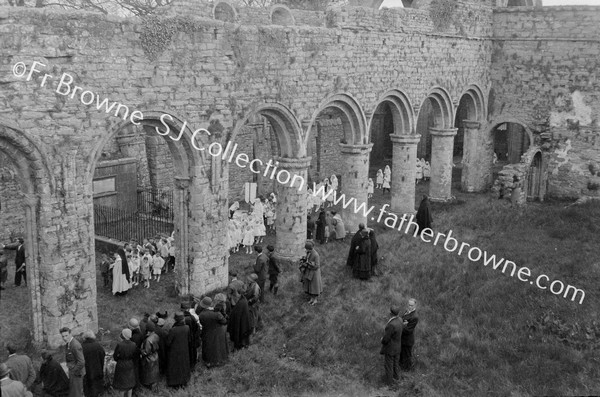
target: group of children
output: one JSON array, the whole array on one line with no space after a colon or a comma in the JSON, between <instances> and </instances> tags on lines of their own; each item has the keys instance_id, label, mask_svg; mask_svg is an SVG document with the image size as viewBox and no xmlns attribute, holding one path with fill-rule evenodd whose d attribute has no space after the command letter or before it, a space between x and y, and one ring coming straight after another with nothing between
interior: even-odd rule
<instances>
[{"instance_id":1,"label":"group of children","mask_svg":"<svg viewBox=\"0 0 600 397\"><path fill-rule=\"evenodd\" d=\"M307 191L307 209L308 213L314 212L318 212L321 207L332 207L336 192L339 186L339 182L337 177L334 173L330 178L325 178L317 184L313 184L313 189L309 188ZM331 189L333 191L330 193L329 193ZM324 200L324 196L326 196Z\"/></svg>"},{"instance_id":2,"label":"group of children","mask_svg":"<svg viewBox=\"0 0 600 397\"><path fill-rule=\"evenodd\" d=\"M423 158L416 160L416 182L417 184L422 180L428 181L430 178L431 170L429 162L427 161Z\"/></svg>"},{"instance_id":3,"label":"group of children","mask_svg":"<svg viewBox=\"0 0 600 397\"><path fill-rule=\"evenodd\" d=\"M153 279L159 283L161 274L174 270L175 259L174 230L170 237L164 237L156 236L155 238L143 239L143 243L140 246L137 241L133 240L124 244L124 250L130 277L129 287L133 287L142 284L143 287L150 288L150 280ZM122 262L122 258L117 251L112 259L105 254L102 255L101 272L104 283L104 287L110 286L112 282L111 278L113 269L117 260Z\"/></svg>"},{"instance_id":4,"label":"group of children","mask_svg":"<svg viewBox=\"0 0 600 397\"><path fill-rule=\"evenodd\" d=\"M368 198L373 198L374 189L383 189L384 194L386 190L391 193L391 170L389 165L386 165L383 171L378 169L376 177L376 186L374 183L372 178L369 178L368 183ZM430 163L423 158L416 160L416 172L415 176L417 185L422 180L426 181L430 179L431 170Z\"/></svg>"},{"instance_id":5,"label":"group of children","mask_svg":"<svg viewBox=\"0 0 600 397\"><path fill-rule=\"evenodd\" d=\"M263 203L263 198L259 196L254 201L252 207L251 212L241 211L239 208L239 202L234 202L230 208L230 218L228 224L228 247L231 253L239 252L240 246L244 246L246 254L253 254L253 245L262 243L267 233L275 233L276 206L277 200L275 194L271 193L268 199Z\"/></svg>"}]
</instances>

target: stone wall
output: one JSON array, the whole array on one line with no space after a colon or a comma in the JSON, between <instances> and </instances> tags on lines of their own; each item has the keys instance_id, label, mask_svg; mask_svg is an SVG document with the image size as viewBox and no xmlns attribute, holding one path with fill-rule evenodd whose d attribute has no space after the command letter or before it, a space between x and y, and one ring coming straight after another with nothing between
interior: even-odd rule
<instances>
[{"instance_id":1,"label":"stone wall","mask_svg":"<svg viewBox=\"0 0 600 397\"><path fill-rule=\"evenodd\" d=\"M443 87L454 100L472 83L488 91L491 44L487 37L467 37L424 32L415 24L389 31L384 12L376 30L366 26L331 28L307 26L283 27L232 24L210 18L192 18L190 10L175 17L157 16L144 20L124 19L93 13L0 7L0 54L0 93L3 118L0 128L0 150L10 152L15 142L22 142L23 164L35 178L30 215L36 226L27 240L32 242L34 262L32 267L35 339L59 344L59 327L70 326L76 333L97 327L92 182L94 169L103 151L114 149L114 138L127 130L133 110L144 113L143 123L152 127L160 125L159 117L167 113L172 119L169 148L173 162L175 214L179 289L199 295L226 285L228 252L225 246L229 171L236 164L228 164L195 149L189 141L193 131L219 123L224 127L209 137L201 134L194 144L225 143L239 139L232 132L260 105L289 109L288 124L304 128L321 113L328 97L341 93L354 99L359 113L374 111L382 94L392 89L402 90L414 105L423 102L432 87ZM305 132L288 136L278 148L281 152L286 144L289 157L305 157ZM97 104L82 104L92 96L128 105L129 113L126 117L97 109ZM13 76L13 65L22 62L29 71L34 60L41 63L31 81ZM492 17L490 8L475 9L472 4L458 13L470 11L483 22ZM356 133L357 144L367 132L359 129ZM187 128L179 140L177 134L185 121ZM58 89L62 77L73 82ZM293 231L303 234L300 222ZM73 94L75 85L82 88Z\"/></svg>"},{"instance_id":2,"label":"stone wall","mask_svg":"<svg viewBox=\"0 0 600 397\"><path fill-rule=\"evenodd\" d=\"M534 134L534 144L539 144L548 154L548 195L561 198L572 198L595 193L587 188L590 181L594 176L589 167L600 162L600 131L598 127L598 116L600 112L600 80L596 74L600 64L600 7L570 6L571 7L516 8L496 9L494 13L494 38L492 73L493 79L493 94L490 98L491 118L492 122L517 121L529 126Z\"/></svg>"},{"instance_id":3,"label":"stone wall","mask_svg":"<svg viewBox=\"0 0 600 397\"><path fill-rule=\"evenodd\" d=\"M0 151L0 242L7 243L24 234L25 226L25 211L21 203L23 198L21 188L18 184L17 180L17 176L9 159L3 156Z\"/></svg>"}]
</instances>

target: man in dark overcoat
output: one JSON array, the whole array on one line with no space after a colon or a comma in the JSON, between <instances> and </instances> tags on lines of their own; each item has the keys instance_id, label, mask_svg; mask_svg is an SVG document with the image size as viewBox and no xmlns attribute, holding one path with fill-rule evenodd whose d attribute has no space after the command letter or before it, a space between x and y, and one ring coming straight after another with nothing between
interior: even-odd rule
<instances>
[{"instance_id":1,"label":"man in dark overcoat","mask_svg":"<svg viewBox=\"0 0 600 397\"><path fill-rule=\"evenodd\" d=\"M390 308L391 316L385 327L384 335L381 340L382 347L379 353L384 355L384 363L385 373L384 380L388 385L392 385L395 380L399 380L400 366L400 356L402 347L401 342L403 324L399 314L401 309L395 305Z\"/></svg>"},{"instance_id":2,"label":"man in dark overcoat","mask_svg":"<svg viewBox=\"0 0 600 397\"><path fill-rule=\"evenodd\" d=\"M26 286L27 284L26 270L25 259L25 253L24 238L19 237L16 243L14 243L7 245L0 244L0 250L2 248L16 251L15 262L15 267L14 286L20 286L22 278Z\"/></svg>"},{"instance_id":3,"label":"man in dark overcoat","mask_svg":"<svg viewBox=\"0 0 600 397\"><path fill-rule=\"evenodd\" d=\"M61 366L57 361L53 359L52 355L45 350L41 350L41 357L43 361L40 368L39 378L43 385L43 389L44 397L48 396L57 397L67 397L69 394L69 379Z\"/></svg>"},{"instance_id":4,"label":"man in dark overcoat","mask_svg":"<svg viewBox=\"0 0 600 397\"><path fill-rule=\"evenodd\" d=\"M159 357L159 369L161 374L164 374L166 370L166 342L168 334L168 331L164 328L165 322L164 318L159 318L154 314L150 316L150 321L155 324L155 332L159 339L159 349L158 353Z\"/></svg>"},{"instance_id":5,"label":"man in dark overcoat","mask_svg":"<svg viewBox=\"0 0 600 397\"><path fill-rule=\"evenodd\" d=\"M167 367L166 371L167 379L167 385L171 387L181 387L187 385L191 376L191 370L189 358L189 326L185 324L185 320L183 312L176 312L174 317L175 323L169 331L166 342L167 352Z\"/></svg>"},{"instance_id":6,"label":"man in dark overcoat","mask_svg":"<svg viewBox=\"0 0 600 397\"><path fill-rule=\"evenodd\" d=\"M411 369L414 364L412 358L412 350L414 343L414 330L418 322L418 318L416 314L416 300L412 298L409 299L407 309L402 318L404 326L402 334L402 350L400 359L401 369L406 371Z\"/></svg>"},{"instance_id":7,"label":"man in dark overcoat","mask_svg":"<svg viewBox=\"0 0 600 397\"><path fill-rule=\"evenodd\" d=\"M134 342L138 350L138 354L134 358L134 368L136 383L136 389L139 389L141 387L140 378L140 351L142 343L144 339L144 334L142 334L139 324L139 321L135 318L131 318L129 322L128 327L132 332L131 341Z\"/></svg>"},{"instance_id":8,"label":"man in dark overcoat","mask_svg":"<svg viewBox=\"0 0 600 397\"><path fill-rule=\"evenodd\" d=\"M85 362L86 373L83 380L84 391L85 397L98 397L104 390L104 374L105 352L104 348L97 342L94 333L88 330L84 332L82 346Z\"/></svg>"},{"instance_id":9,"label":"man in dark overcoat","mask_svg":"<svg viewBox=\"0 0 600 397\"><path fill-rule=\"evenodd\" d=\"M204 297L199 304L200 311L198 314L202 329L202 359L208 368L224 364L228 359L228 348L226 331L227 319L219 312L212 311L212 300L208 297Z\"/></svg>"},{"instance_id":10,"label":"man in dark overcoat","mask_svg":"<svg viewBox=\"0 0 600 397\"><path fill-rule=\"evenodd\" d=\"M234 345L234 350L237 350L248 347L250 343L250 335L252 331L250 321L250 314L247 300L242 291L244 287L243 283L232 282L229 287L230 300L232 307L227 330Z\"/></svg>"}]
</instances>

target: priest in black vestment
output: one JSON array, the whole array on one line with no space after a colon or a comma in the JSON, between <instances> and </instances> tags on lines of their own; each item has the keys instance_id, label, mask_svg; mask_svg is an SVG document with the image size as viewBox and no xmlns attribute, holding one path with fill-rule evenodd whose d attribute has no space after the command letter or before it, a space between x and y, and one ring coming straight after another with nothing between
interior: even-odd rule
<instances>
[{"instance_id":1,"label":"priest in black vestment","mask_svg":"<svg viewBox=\"0 0 600 397\"><path fill-rule=\"evenodd\" d=\"M420 235L425 228L432 228L432 219L429 199L427 195L423 195L423 198L419 206L416 216L416 222L418 226L418 231L417 235Z\"/></svg>"},{"instance_id":2,"label":"priest in black vestment","mask_svg":"<svg viewBox=\"0 0 600 397\"><path fill-rule=\"evenodd\" d=\"M52 355L43 349L41 355L43 361L41 365L39 376L43 384L43 388L44 396L61 397L67 397L69 394L69 380L65 372L59 363L53 359Z\"/></svg>"},{"instance_id":3,"label":"priest in black vestment","mask_svg":"<svg viewBox=\"0 0 600 397\"><path fill-rule=\"evenodd\" d=\"M358 231L354 235L351 240L349 252L347 262L347 266L352 267L354 267L355 262L356 258L356 252L360 243L361 239L362 240L361 236L361 232L365 229L365 225L361 222L358 227L359 227Z\"/></svg>"},{"instance_id":4,"label":"priest in black vestment","mask_svg":"<svg viewBox=\"0 0 600 397\"><path fill-rule=\"evenodd\" d=\"M250 325L250 315L247 300L242 291L240 290L242 287L232 283L229 287L230 296L232 307L227 330L234 345L234 350L238 350L249 346L250 342L250 335L252 330Z\"/></svg>"}]
</instances>

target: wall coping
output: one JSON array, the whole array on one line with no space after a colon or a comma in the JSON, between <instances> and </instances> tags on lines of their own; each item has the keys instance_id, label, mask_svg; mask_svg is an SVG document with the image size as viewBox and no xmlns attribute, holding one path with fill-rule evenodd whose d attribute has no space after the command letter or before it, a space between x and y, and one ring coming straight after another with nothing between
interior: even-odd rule
<instances>
[{"instance_id":1,"label":"wall coping","mask_svg":"<svg viewBox=\"0 0 600 397\"><path fill-rule=\"evenodd\" d=\"M97 166L96 164L96 169L101 168L132 163L137 163L137 159L129 157L125 157L127 158L113 159L101 161L98 161Z\"/></svg>"},{"instance_id":2,"label":"wall coping","mask_svg":"<svg viewBox=\"0 0 600 397\"><path fill-rule=\"evenodd\" d=\"M504 7L495 7L493 10L494 13L516 13L547 12L557 12L580 11L595 11L600 12L600 6L580 5L565 5L561 6L541 6L543 7L536 6Z\"/></svg>"}]
</instances>

